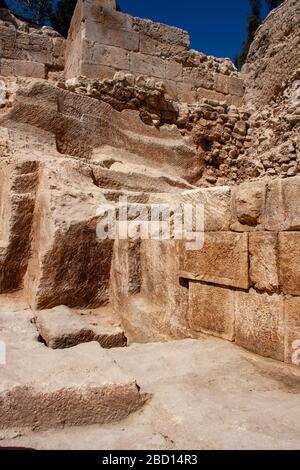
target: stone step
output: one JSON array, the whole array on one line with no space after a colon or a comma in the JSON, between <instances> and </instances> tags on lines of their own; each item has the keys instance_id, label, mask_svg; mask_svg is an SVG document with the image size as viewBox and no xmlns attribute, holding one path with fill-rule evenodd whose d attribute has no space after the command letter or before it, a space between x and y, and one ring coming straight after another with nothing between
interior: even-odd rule
<instances>
[{"instance_id":1,"label":"stone step","mask_svg":"<svg viewBox=\"0 0 300 470\"><path fill-rule=\"evenodd\" d=\"M1 339L5 343L7 363L1 366L0 403L0 429L8 429L14 427L29 427L33 429L44 429L67 425L84 425L98 423L103 424L121 420L141 407L149 396L142 393L134 378L124 373L117 364L99 344L94 342L79 345L65 350L48 348L38 341L35 327L30 321L33 312L28 311L14 312L1 310L0 315Z\"/></svg>"}]
</instances>

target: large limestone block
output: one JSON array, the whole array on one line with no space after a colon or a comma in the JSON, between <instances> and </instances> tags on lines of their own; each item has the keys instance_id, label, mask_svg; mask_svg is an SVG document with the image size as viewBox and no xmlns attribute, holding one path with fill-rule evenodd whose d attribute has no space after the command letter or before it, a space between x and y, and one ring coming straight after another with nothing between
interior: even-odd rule
<instances>
[{"instance_id":1,"label":"large limestone block","mask_svg":"<svg viewBox=\"0 0 300 470\"><path fill-rule=\"evenodd\" d=\"M251 284L257 289L262 291L273 292L277 291L279 287L278 272L278 245L277 234L268 232L251 232L249 236L250 272L250 278Z\"/></svg>"},{"instance_id":2,"label":"large limestone block","mask_svg":"<svg viewBox=\"0 0 300 470\"><path fill-rule=\"evenodd\" d=\"M284 359L284 319L283 296L275 294L271 295L265 294L261 294L252 289L248 292L239 291L235 321L235 340L237 344L260 355L283 361Z\"/></svg>"},{"instance_id":3,"label":"large limestone block","mask_svg":"<svg viewBox=\"0 0 300 470\"><path fill-rule=\"evenodd\" d=\"M190 42L189 33L181 29L163 24L154 22L147 19L133 18L133 29L153 39L170 44L182 46L188 48Z\"/></svg>"},{"instance_id":4,"label":"large limestone block","mask_svg":"<svg viewBox=\"0 0 300 470\"><path fill-rule=\"evenodd\" d=\"M287 296L284 301L285 317L285 362L291 363L295 365L300 366L300 297L293 297Z\"/></svg>"},{"instance_id":5,"label":"large limestone block","mask_svg":"<svg viewBox=\"0 0 300 470\"><path fill-rule=\"evenodd\" d=\"M237 295L237 291L226 288L198 283L190 280L189 285L189 310L188 319L190 328L194 331L198 331L220 337L232 341L234 340L234 325Z\"/></svg>"},{"instance_id":6,"label":"large limestone block","mask_svg":"<svg viewBox=\"0 0 300 470\"><path fill-rule=\"evenodd\" d=\"M264 225L266 230L274 231L287 230L300 230L300 207L299 203L300 195L300 177L298 176L286 179L277 179L271 182L268 186L266 201L266 205Z\"/></svg>"},{"instance_id":7,"label":"large limestone block","mask_svg":"<svg viewBox=\"0 0 300 470\"><path fill-rule=\"evenodd\" d=\"M124 373L113 359L95 342L84 344L65 350L46 348L36 341L19 336L18 341L22 344L22 348L15 348L11 343L9 364L1 372L0 399L0 428L5 429L15 427L31 427L35 429L47 429L62 426L71 426L86 425L98 423L103 424L121 420L142 407L148 397L140 392L134 378ZM25 332L24 325L21 333Z\"/></svg>"},{"instance_id":8,"label":"large limestone block","mask_svg":"<svg viewBox=\"0 0 300 470\"><path fill-rule=\"evenodd\" d=\"M265 203L266 184L262 182L249 183L247 182L236 187L233 192L232 205L233 218L231 228L232 230L241 231L253 230L261 221L263 215Z\"/></svg>"},{"instance_id":9,"label":"large limestone block","mask_svg":"<svg viewBox=\"0 0 300 470\"><path fill-rule=\"evenodd\" d=\"M85 32L84 37L92 44L97 43L105 45L113 46L128 50L137 52L139 48L140 41L139 34L133 31L127 31L122 29L112 28L108 27L105 23L101 23L92 21L89 21L85 26Z\"/></svg>"},{"instance_id":10,"label":"large limestone block","mask_svg":"<svg viewBox=\"0 0 300 470\"><path fill-rule=\"evenodd\" d=\"M280 286L283 292L287 294L300 295L300 233L296 232L283 232L279 234L279 249L280 271Z\"/></svg>"},{"instance_id":11,"label":"large limestone block","mask_svg":"<svg viewBox=\"0 0 300 470\"><path fill-rule=\"evenodd\" d=\"M130 69L131 73L148 75L149 76L163 79L166 78L166 62L158 57L153 57L138 53L132 53L130 60Z\"/></svg>"},{"instance_id":12,"label":"large limestone block","mask_svg":"<svg viewBox=\"0 0 300 470\"><path fill-rule=\"evenodd\" d=\"M18 77L18 76L38 78L42 78L44 79L46 75L45 66L43 63L22 60L18 60L0 59L0 74L4 76L13 76Z\"/></svg>"},{"instance_id":13,"label":"large limestone block","mask_svg":"<svg viewBox=\"0 0 300 470\"><path fill-rule=\"evenodd\" d=\"M40 336L50 348L57 349L61 349L73 347L79 344L93 341L97 341L101 346L105 348L125 346L127 342L123 330L117 326L101 324L101 319L99 326L99 322L94 321L94 325L87 322L86 316L82 317L74 312L66 306L60 306L52 309L36 312L35 320L36 326Z\"/></svg>"},{"instance_id":14,"label":"large limestone block","mask_svg":"<svg viewBox=\"0 0 300 470\"><path fill-rule=\"evenodd\" d=\"M221 285L241 288L246 290L249 286L248 271L248 233L214 232L216 233L208 232L204 234L204 245L202 249L197 251L184 250L181 257L180 270L180 275L185 278L208 282Z\"/></svg>"},{"instance_id":15,"label":"large limestone block","mask_svg":"<svg viewBox=\"0 0 300 470\"><path fill-rule=\"evenodd\" d=\"M204 230L208 232L211 231L228 231L230 226L231 212L230 206L231 204L231 187L220 187L204 188L182 192L182 202L195 205L198 204L202 204L204 209Z\"/></svg>"},{"instance_id":16,"label":"large limestone block","mask_svg":"<svg viewBox=\"0 0 300 470\"><path fill-rule=\"evenodd\" d=\"M104 45L90 42L85 40L83 43L83 55L82 59L83 63L115 67L122 70L129 70L130 66L130 57L129 52L121 48L108 45Z\"/></svg>"}]
</instances>

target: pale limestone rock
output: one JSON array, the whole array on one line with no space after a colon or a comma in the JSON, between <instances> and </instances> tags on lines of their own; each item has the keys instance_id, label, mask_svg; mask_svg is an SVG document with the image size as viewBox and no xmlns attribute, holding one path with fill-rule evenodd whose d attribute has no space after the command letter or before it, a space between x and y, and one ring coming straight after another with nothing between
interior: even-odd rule
<instances>
[{"instance_id":1,"label":"pale limestone rock","mask_svg":"<svg viewBox=\"0 0 300 470\"><path fill-rule=\"evenodd\" d=\"M191 251L184 249L182 254L180 268L180 273L182 277L226 286L237 287L244 289L249 288L248 269L248 233L239 234L230 232L206 232L204 238L204 245L201 250Z\"/></svg>"},{"instance_id":2,"label":"pale limestone rock","mask_svg":"<svg viewBox=\"0 0 300 470\"><path fill-rule=\"evenodd\" d=\"M277 179L268 185L264 223L266 229L274 231L285 230L300 230L300 208L298 203L300 195L300 177L296 176L285 180Z\"/></svg>"},{"instance_id":3,"label":"pale limestone rock","mask_svg":"<svg viewBox=\"0 0 300 470\"><path fill-rule=\"evenodd\" d=\"M258 225L264 212L266 185L262 182L258 182L256 183L244 183L238 186L235 189L233 193L233 209L234 218L230 229L244 231L249 227L254 227Z\"/></svg>"},{"instance_id":4,"label":"pale limestone rock","mask_svg":"<svg viewBox=\"0 0 300 470\"><path fill-rule=\"evenodd\" d=\"M249 270L251 284L258 290L270 292L275 292L279 289L278 270L278 238L276 233L262 232L253 232L249 234L250 272Z\"/></svg>"},{"instance_id":5,"label":"pale limestone rock","mask_svg":"<svg viewBox=\"0 0 300 470\"><path fill-rule=\"evenodd\" d=\"M275 294L271 295L259 293L252 289L248 292L239 292L238 296L235 323L235 342L239 345L260 355L283 361L284 359L284 317L283 296Z\"/></svg>"},{"instance_id":6,"label":"pale limestone rock","mask_svg":"<svg viewBox=\"0 0 300 470\"><path fill-rule=\"evenodd\" d=\"M295 297L287 296L284 301L285 327L285 362L300 366L300 297Z\"/></svg>"},{"instance_id":7,"label":"pale limestone rock","mask_svg":"<svg viewBox=\"0 0 300 470\"><path fill-rule=\"evenodd\" d=\"M94 341L98 342L101 346L105 348L125 346L127 342L124 332L121 328L103 323L101 325L101 319L94 319L94 322L88 323L85 318L73 312L67 306L60 306L52 309L36 312L35 321L37 329L41 338L50 348L57 349L69 348L77 345L83 343Z\"/></svg>"},{"instance_id":8,"label":"pale limestone rock","mask_svg":"<svg viewBox=\"0 0 300 470\"><path fill-rule=\"evenodd\" d=\"M279 234L279 263L280 269L279 273L280 279L280 287L285 294L300 295L300 232L283 232Z\"/></svg>"},{"instance_id":9,"label":"pale limestone rock","mask_svg":"<svg viewBox=\"0 0 300 470\"><path fill-rule=\"evenodd\" d=\"M198 282L189 281L189 313L188 317L189 325L192 330L201 332L233 341L235 333L234 328L236 305L237 291L221 287L202 284Z\"/></svg>"}]
</instances>

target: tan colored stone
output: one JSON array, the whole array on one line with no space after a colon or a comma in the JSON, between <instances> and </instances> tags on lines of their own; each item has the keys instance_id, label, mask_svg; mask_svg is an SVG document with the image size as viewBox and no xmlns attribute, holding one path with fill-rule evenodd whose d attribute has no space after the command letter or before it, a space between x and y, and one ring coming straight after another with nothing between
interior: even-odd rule
<instances>
[{"instance_id":1,"label":"tan colored stone","mask_svg":"<svg viewBox=\"0 0 300 470\"><path fill-rule=\"evenodd\" d=\"M246 290L249 286L248 271L248 234L239 234L228 232L206 232L204 235L204 245L202 249L197 251L191 251L185 250L182 256L180 267L180 272L182 277L195 280L204 281L225 286L238 287Z\"/></svg>"},{"instance_id":2,"label":"tan colored stone","mask_svg":"<svg viewBox=\"0 0 300 470\"><path fill-rule=\"evenodd\" d=\"M21 60L17 60L1 59L0 62L0 74L4 76L14 76L18 77L19 76L39 78L45 78L45 65L41 63Z\"/></svg>"},{"instance_id":3,"label":"tan colored stone","mask_svg":"<svg viewBox=\"0 0 300 470\"><path fill-rule=\"evenodd\" d=\"M248 292L239 292L238 297L235 324L235 340L237 344L260 355L283 361L284 359L284 321L283 296L275 294L271 295L258 293L252 289Z\"/></svg>"},{"instance_id":4,"label":"tan colored stone","mask_svg":"<svg viewBox=\"0 0 300 470\"><path fill-rule=\"evenodd\" d=\"M286 179L277 179L271 182L268 186L266 202L265 220L264 223L266 230L274 231L287 230L300 230L300 208L299 204L300 194L300 177L298 176Z\"/></svg>"},{"instance_id":5,"label":"tan colored stone","mask_svg":"<svg viewBox=\"0 0 300 470\"><path fill-rule=\"evenodd\" d=\"M285 294L300 295L300 232L283 232L279 234L279 255L280 277L280 286L282 290Z\"/></svg>"},{"instance_id":6,"label":"tan colored stone","mask_svg":"<svg viewBox=\"0 0 300 470\"><path fill-rule=\"evenodd\" d=\"M107 45L97 44L92 44L88 41L84 41L83 48L84 62L91 64L107 66L112 67L123 70L129 70L130 59L129 52L118 47L111 46Z\"/></svg>"},{"instance_id":7,"label":"tan colored stone","mask_svg":"<svg viewBox=\"0 0 300 470\"><path fill-rule=\"evenodd\" d=\"M171 60L166 63L166 78L171 80L180 81L182 80L182 65L176 62Z\"/></svg>"},{"instance_id":8,"label":"tan colored stone","mask_svg":"<svg viewBox=\"0 0 300 470\"><path fill-rule=\"evenodd\" d=\"M232 203L233 219L231 227L232 230L243 231L249 229L258 225L264 213L266 185L262 182L256 182L250 183L246 182L241 184L234 189Z\"/></svg>"},{"instance_id":9,"label":"tan colored stone","mask_svg":"<svg viewBox=\"0 0 300 470\"><path fill-rule=\"evenodd\" d=\"M51 349L63 349L73 347L79 344L95 341L99 343L103 348L120 347L126 346L127 342L124 332L121 328L115 325L104 323L101 319L94 316L93 321L88 322L88 315L80 315L73 312L67 306L60 306L48 309L41 311L35 313L35 323L40 336Z\"/></svg>"},{"instance_id":10,"label":"tan colored stone","mask_svg":"<svg viewBox=\"0 0 300 470\"><path fill-rule=\"evenodd\" d=\"M300 366L300 298L287 296L284 301L285 317L285 362Z\"/></svg>"},{"instance_id":11,"label":"tan colored stone","mask_svg":"<svg viewBox=\"0 0 300 470\"><path fill-rule=\"evenodd\" d=\"M189 313L188 317L190 329L217 336L232 341L234 340L234 325L236 305L236 291L221 287L203 284L199 282L189 281Z\"/></svg>"},{"instance_id":12,"label":"tan colored stone","mask_svg":"<svg viewBox=\"0 0 300 470\"><path fill-rule=\"evenodd\" d=\"M249 243L250 265L250 282L255 288L262 291L273 292L277 291L279 287L278 272L278 265L277 261L278 255L278 246L277 234L268 232L253 232L249 234Z\"/></svg>"},{"instance_id":13,"label":"tan colored stone","mask_svg":"<svg viewBox=\"0 0 300 470\"><path fill-rule=\"evenodd\" d=\"M88 21L85 25L84 31L86 39L91 43L97 43L105 45L113 46L128 50L137 52L139 49L139 45L140 41L139 34L133 31L128 31L121 29L114 28L110 28L106 23L101 23L92 21Z\"/></svg>"},{"instance_id":14,"label":"tan colored stone","mask_svg":"<svg viewBox=\"0 0 300 470\"><path fill-rule=\"evenodd\" d=\"M166 78L166 63L161 59L157 57L153 57L144 55L139 53L131 53L130 64L130 70L132 73L148 75L152 77L161 78Z\"/></svg>"},{"instance_id":15,"label":"tan colored stone","mask_svg":"<svg viewBox=\"0 0 300 470\"><path fill-rule=\"evenodd\" d=\"M231 212L230 208L231 202L231 187L220 187L204 188L182 192L182 199L185 203L194 204L192 205L201 204L204 206L204 228L205 232L222 231L229 231ZM192 230L196 230L195 224Z\"/></svg>"}]
</instances>

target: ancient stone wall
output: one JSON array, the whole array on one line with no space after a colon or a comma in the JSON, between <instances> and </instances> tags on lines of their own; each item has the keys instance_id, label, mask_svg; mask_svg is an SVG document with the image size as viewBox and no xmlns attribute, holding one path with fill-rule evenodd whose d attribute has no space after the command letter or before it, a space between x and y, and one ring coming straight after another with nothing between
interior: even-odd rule
<instances>
[{"instance_id":1,"label":"ancient stone wall","mask_svg":"<svg viewBox=\"0 0 300 470\"><path fill-rule=\"evenodd\" d=\"M49 72L63 70L64 66L64 56L65 40L57 33L51 29L43 28L39 28L22 21L13 16L7 9L0 9L0 75L5 76L17 76L40 78L42 79L47 78Z\"/></svg>"},{"instance_id":2,"label":"ancient stone wall","mask_svg":"<svg viewBox=\"0 0 300 470\"><path fill-rule=\"evenodd\" d=\"M163 80L169 93L172 97L184 102L191 102L206 98L217 99L232 104L240 105L244 94L243 81L239 78L235 68L230 60L213 58L196 51L189 49L189 37L188 33L180 29L127 15L116 11L114 0L80 0L77 5L69 33L66 57L66 79L81 76L100 79L113 77L116 71L126 71L138 75L143 75Z\"/></svg>"},{"instance_id":3,"label":"ancient stone wall","mask_svg":"<svg viewBox=\"0 0 300 470\"><path fill-rule=\"evenodd\" d=\"M300 213L299 209L300 187L300 177L294 177L286 180L276 179L271 182L261 182L245 183L232 188L228 187L202 189L185 193L191 202L204 204L205 214L205 235L203 248L198 251L187 251L184 246L180 259L179 276L188 281L188 310L187 321L192 332L203 332L227 339L258 354L300 366L300 253L299 249L300 237Z\"/></svg>"}]
</instances>

